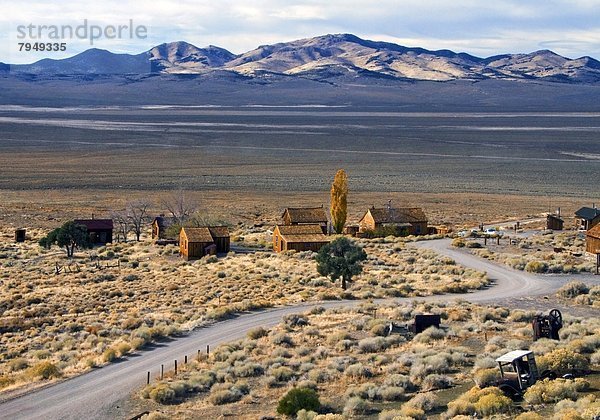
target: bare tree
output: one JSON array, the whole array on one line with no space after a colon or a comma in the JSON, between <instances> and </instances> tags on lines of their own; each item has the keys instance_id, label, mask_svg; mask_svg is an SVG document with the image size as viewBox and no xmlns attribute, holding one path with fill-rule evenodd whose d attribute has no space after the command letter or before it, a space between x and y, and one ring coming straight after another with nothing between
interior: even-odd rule
<instances>
[{"instance_id":1,"label":"bare tree","mask_svg":"<svg viewBox=\"0 0 600 420\"><path fill-rule=\"evenodd\" d=\"M142 200L128 203L127 208L127 217L130 227L131 232L135 234L137 240L139 243L141 234L145 226L148 221L148 211L151 205L148 201Z\"/></svg>"},{"instance_id":2,"label":"bare tree","mask_svg":"<svg viewBox=\"0 0 600 420\"><path fill-rule=\"evenodd\" d=\"M193 215L197 208L197 203L193 200L189 198L184 190L180 190L177 192L173 193L162 202L162 204L174 218L174 222L179 225L183 225Z\"/></svg>"},{"instance_id":3,"label":"bare tree","mask_svg":"<svg viewBox=\"0 0 600 420\"><path fill-rule=\"evenodd\" d=\"M123 242L127 242L128 238L128 234L131 230L129 219L126 210L120 211L114 211L110 214L113 220L116 225L117 237L117 242L123 240Z\"/></svg>"}]
</instances>

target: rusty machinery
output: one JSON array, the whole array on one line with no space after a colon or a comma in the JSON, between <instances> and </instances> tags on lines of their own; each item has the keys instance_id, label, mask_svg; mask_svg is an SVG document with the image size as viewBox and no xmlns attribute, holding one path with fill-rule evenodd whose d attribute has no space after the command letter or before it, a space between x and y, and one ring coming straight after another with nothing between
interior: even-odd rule
<instances>
[{"instance_id":1,"label":"rusty machinery","mask_svg":"<svg viewBox=\"0 0 600 420\"><path fill-rule=\"evenodd\" d=\"M548 315L536 315L532 321L534 341L541 338L548 338L556 340L559 340L559 331L563 325L561 312L557 309L552 309Z\"/></svg>"}]
</instances>

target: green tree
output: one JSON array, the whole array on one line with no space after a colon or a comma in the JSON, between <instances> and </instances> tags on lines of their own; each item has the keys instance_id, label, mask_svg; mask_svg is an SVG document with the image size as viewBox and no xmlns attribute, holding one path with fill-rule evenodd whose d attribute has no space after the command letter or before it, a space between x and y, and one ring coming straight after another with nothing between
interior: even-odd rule
<instances>
[{"instance_id":1,"label":"green tree","mask_svg":"<svg viewBox=\"0 0 600 420\"><path fill-rule=\"evenodd\" d=\"M362 272L362 267L361 262L367 258L366 252L352 241L345 237L340 237L321 248L316 258L318 273L324 276L329 276L334 281L341 278L341 283L342 289L346 290L347 284L351 281L352 277Z\"/></svg>"},{"instance_id":2,"label":"green tree","mask_svg":"<svg viewBox=\"0 0 600 420\"><path fill-rule=\"evenodd\" d=\"M67 257L73 257L76 248L82 249L87 248L91 248L91 244L86 226L75 224L72 220L64 224L59 228L53 230L45 237L40 240L39 243L42 247L49 248L54 244L58 245L60 247L65 247L67 253Z\"/></svg>"},{"instance_id":3,"label":"green tree","mask_svg":"<svg viewBox=\"0 0 600 420\"><path fill-rule=\"evenodd\" d=\"M330 213L332 218L332 222L335 232L339 234L343 233L343 229L347 218L347 206L348 184L348 179L347 175L343 169L337 171L331 187L331 194Z\"/></svg>"},{"instance_id":4,"label":"green tree","mask_svg":"<svg viewBox=\"0 0 600 420\"><path fill-rule=\"evenodd\" d=\"M288 393L279 400L277 408L277 413L289 416L295 416L300 410L304 409L308 411L317 411L320 407L320 402L317 393L313 389L307 388L292 388Z\"/></svg>"}]
</instances>

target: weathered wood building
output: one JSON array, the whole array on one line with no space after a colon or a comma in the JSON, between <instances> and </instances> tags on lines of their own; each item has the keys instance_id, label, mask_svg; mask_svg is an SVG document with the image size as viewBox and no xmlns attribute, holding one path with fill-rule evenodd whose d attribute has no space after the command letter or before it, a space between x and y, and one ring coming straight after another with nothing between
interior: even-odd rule
<instances>
[{"instance_id":1,"label":"weathered wood building","mask_svg":"<svg viewBox=\"0 0 600 420\"><path fill-rule=\"evenodd\" d=\"M293 208L286 208L282 215L282 224L287 226L292 225L318 225L321 227L322 233L327 233L328 219L324 207L320 206L321 207Z\"/></svg>"},{"instance_id":2,"label":"weathered wood building","mask_svg":"<svg viewBox=\"0 0 600 420\"><path fill-rule=\"evenodd\" d=\"M592 207L583 207L575 212L577 227L577 229L582 230L588 230L600 223L600 210L595 205Z\"/></svg>"},{"instance_id":3,"label":"weathered wood building","mask_svg":"<svg viewBox=\"0 0 600 420\"><path fill-rule=\"evenodd\" d=\"M318 223L311 225L277 225L274 230L273 235L273 248L275 252L281 252L289 250L302 251L309 251L318 252L325 244L329 243L329 239L323 233L322 228Z\"/></svg>"},{"instance_id":4,"label":"weathered wood building","mask_svg":"<svg viewBox=\"0 0 600 420\"><path fill-rule=\"evenodd\" d=\"M563 230L564 228L564 220L560 217L558 215L552 214L548 214L546 220L546 229L551 230Z\"/></svg>"},{"instance_id":5,"label":"weathered wood building","mask_svg":"<svg viewBox=\"0 0 600 420\"><path fill-rule=\"evenodd\" d=\"M90 242L94 245L104 245L112 242L113 238L113 231L114 227L112 219L78 219L73 222L78 225L82 225L86 227L90 238Z\"/></svg>"},{"instance_id":6,"label":"weathered wood building","mask_svg":"<svg viewBox=\"0 0 600 420\"><path fill-rule=\"evenodd\" d=\"M228 253L230 250L230 234L227 226L210 226L208 228L211 235L216 246L217 253Z\"/></svg>"},{"instance_id":7,"label":"weathered wood building","mask_svg":"<svg viewBox=\"0 0 600 420\"><path fill-rule=\"evenodd\" d=\"M199 259L207 255L215 255L218 253L225 253L230 251L230 236L227 226L216 226L214 227L183 227L180 232L179 242L180 250L180 255L187 260Z\"/></svg>"},{"instance_id":8,"label":"weathered wood building","mask_svg":"<svg viewBox=\"0 0 600 420\"><path fill-rule=\"evenodd\" d=\"M382 208L375 208L374 206L367 210L359 222L359 232L375 232L383 229L388 230L395 230L397 235L424 235L428 233L428 220L424 212L421 208L394 208L390 206Z\"/></svg>"},{"instance_id":9,"label":"weathered wood building","mask_svg":"<svg viewBox=\"0 0 600 420\"><path fill-rule=\"evenodd\" d=\"M594 227L586 232L586 252L593 254L600 254L600 223Z\"/></svg>"},{"instance_id":10,"label":"weathered wood building","mask_svg":"<svg viewBox=\"0 0 600 420\"><path fill-rule=\"evenodd\" d=\"M586 252L596 255L596 274L600 274L600 224L598 224L586 232Z\"/></svg>"},{"instance_id":11,"label":"weathered wood building","mask_svg":"<svg viewBox=\"0 0 600 420\"><path fill-rule=\"evenodd\" d=\"M15 230L15 232L14 236L15 242L25 242L26 238L26 229L24 228L19 228Z\"/></svg>"},{"instance_id":12,"label":"weathered wood building","mask_svg":"<svg viewBox=\"0 0 600 420\"><path fill-rule=\"evenodd\" d=\"M153 240L157 240L176 239L175 237L171 237L167 234L167 230L175 223L175 218L171 217L166 217L163 215L155 217L151 225L152 229L151 236Z\"/></svg>"}]
</instances>

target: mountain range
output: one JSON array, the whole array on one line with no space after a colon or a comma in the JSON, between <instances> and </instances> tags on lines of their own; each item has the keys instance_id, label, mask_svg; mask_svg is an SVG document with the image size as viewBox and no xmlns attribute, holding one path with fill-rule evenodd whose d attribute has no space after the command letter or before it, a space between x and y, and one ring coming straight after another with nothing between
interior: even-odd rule
<instances>
[{"instance_id":1,"label":"mountain range","mask_svg":"<svg viewBox=\"0 0 600 420\"><path fill-rule=\"evenodd\" d=\"M421 48L410 48L391 43L365 40L350 34L331 34L294 41L261 46L245 53L237 55L219 47L211 46L200 48L183 41L161 44L137 55L117 54L102 49L90 49L67 59L44 59L31 64L17 65L0 64L0 72L48 76L150 74L186 75L226 72L252 78L267 78L274 75L320 80L343 78L375 77L388 79L440 81L465 80L475 81L488 80L527 80L585 84L595 84L600 82L600 62L588 56L572 59L567 58L548 50L542 50L526 54L506 54L483 58L464 53L458 53L448 50L433 51Z\"/></svg>"}]
</instances>

